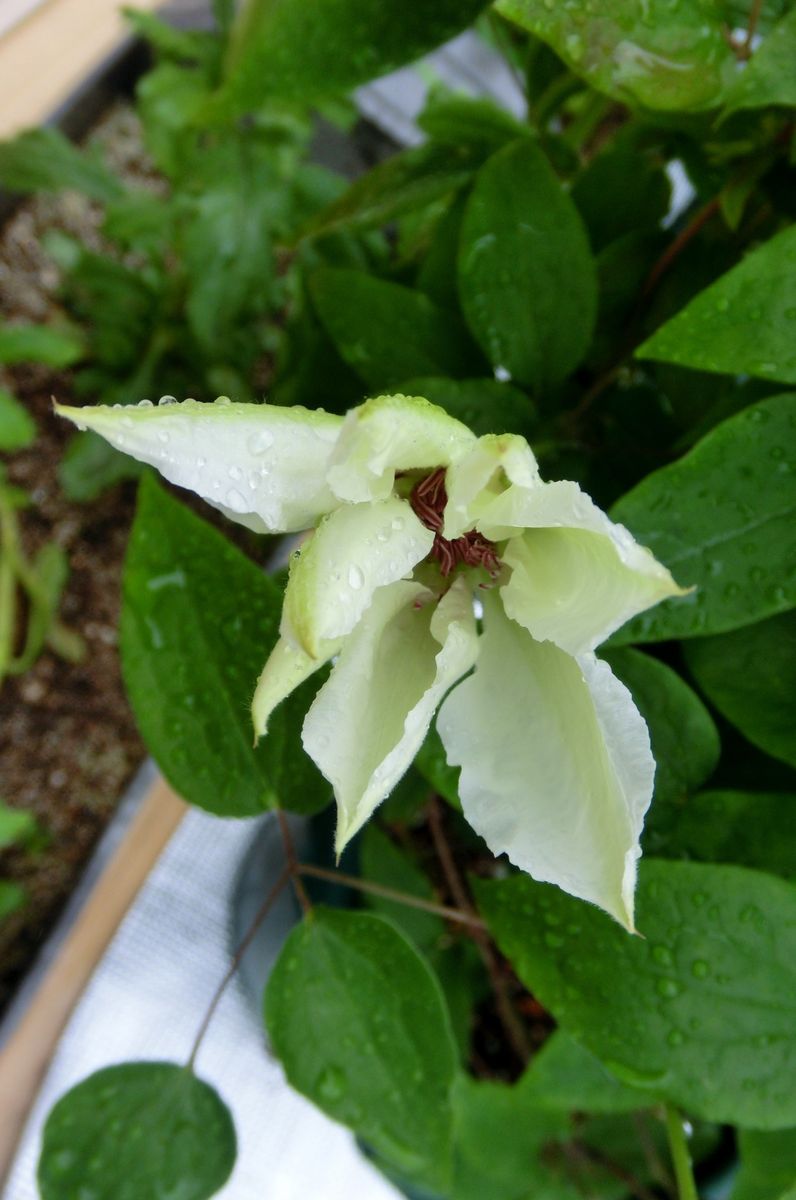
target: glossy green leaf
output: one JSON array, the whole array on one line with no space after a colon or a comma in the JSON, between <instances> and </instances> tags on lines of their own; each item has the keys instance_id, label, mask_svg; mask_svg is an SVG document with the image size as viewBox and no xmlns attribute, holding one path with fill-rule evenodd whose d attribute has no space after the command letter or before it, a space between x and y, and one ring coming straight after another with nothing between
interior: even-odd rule
<instances>
[{"instance_id":1,"label":"glossy green leaf","mask_svg":"<svg viewBox=\"0 0 796 1200\"><path fill-rule=\"evenodd\" d=\"M26 408L9 392L0 387L0 451L10 452L26 448L36 439L36 425Z\"/></svg>"},{"instance_id":2,"label":"glossy green leaf","mask_svg":"<svg viewBox=\"0 0 796 1200\"><path fill-rule=\"evenodd\" d=\"M223 816L249 816L277 803L297 811L313 811L327 803L331 792L301 748L300 727L317 679L297 691L273 714L268 734L255 750L249 706L259 673L277 638L283 596L276 584L217 532L172 498L149 476L144 476L125 567L120 638L125 683L142 734L167 779L188 802Z\"/></svg>"},{"instance_id":3,"label":"glossy green leaf","mask_svg":"<svg viewBox=\"0 0 796 1200\"><path fill-rule=\"evenodd\" d=\"M653 755L656 765L654 800L661 804L681 799L691 794L710 776L718 761L721 747L715 724L699 698L675 671L661 662L638 651L622 649L602 652L614 673L630 690L637 706L648 725Z\"/></svg>"},{"instance_id":4,"label":"glossy green leaf","mask_svg":"<svg viewBox=\"0 0 796 1200\"><path fill-rule=\"evenodd\" d=\"M476 885L478 905L498 943L522 979L568 1033L592 1051L618 1079L678 1104L692 1116L768 1129L790 1126L796 1117L796 1094L791 1086L796 1050L796 887L772 876L738 867L642 860L637 898L637 925L643 937L630 936L600 911L523 875Z\"/></svg>"},{"instance_id":5,"label":"glossy green leaf","mask_svg":"<svg viewBox=\"0 0 796 1200\"><path fill-rule=\"evenodd\" d=\"M776 382L796 383L796 226L790 226L747 254L740 263L698 294L679 312L637 349L636 356L668 362L700 370L731 374L741 373Z\"/></svg>"},{"instance_id":6,"label":"glossy green leaf","mask_svg":"<svg viewBox=\"0 0 796 1200\"><path fill-rule=\"evenodd\" d=\"M796 699L796 613L788 612L732 632L691 642L685 648L687 664L701 688L720 712L753 743L768 753L796 767L796 724L794 706Z\"/></svg>"},{"instance_id":7,"label":"glossy green leaf","mask_svg":"<svg viewBox=\"0 0 796 1200\"><path fill-rule=\"evenodd\" d=\"M0 185L11 191L56 191L74 189L102 203L112 201L123 194L124 188L120 181L97 156L79 149L54 127L46 126L24 132L12 140L0 142Z\"/></svg>"},{"instance_id":8,"label":"glossy green leaf","mask_svg":"<svg viewBox=\"0 0 796 1200\"><path fill-rule=\"evenodd\" d=\"M287 940L266 989L265 1013L269 1037L292 1085L334 1118L346 1124L398 1169L444 1188L450 1169L451 1115L449 1092L456 1068L456 1051L440 987L422 958L390 923L372 915L316 907Z\"/></svg>"},{"instance_id":9,"label":"glossy green leaf","mask_svg":"<svg viewBox=\"0 0 796 1200\"><path fill-rule=\"evenodd\" d=\"M753 54L751 59L729 88L725 96L725 107L728 112L771 105L796 106L796 73L793 68L796 57L796 10L792 10L777 23Z\"/></svg>"},{"instance_id":10,"label":"glossy green leaf","mask_svg":"<svg viewBox=\"0 0 796 1200\"><path fill-rule=\"evenodd\" d=\"M401 848L372 820L364 829L360 843L360 869L363 879L430 901L436 899L430 880ZM365 903L376 913L393 921L418 949L426 951L436 946L446 929L441 918L433 914L371 894L364 894Z\"/></svg>"},{"instance_id":11,"label":"glossy green leaf","mask_svg":"<svg viewBox=\"0 0 796 1200\"><path fill-rule=\"evenodd\" d=\"M735 72L736 61L723 35L721 7L711 0L683 0L674 5L668 0L649 0L643 5L634 0L612 0L611 6L596 6L589 0L572 0L564 5L542 0L497 0L496 10L549 44L571 69L598 90L628 104L664 111L697 110L715 107L721 100L723 90Z\"/></svg>"},{"instance_id":12,"label":"glossy green leaf","mask_svg":"<svg viewBox=\"0 0 796 1200\"><path fill-rule=\"evenodd\" d=\"M568 1113L579 1111L595 1114L614 1114L634 1111L648 1104L648 1095L615 1078L590 1051L559 1029L554 1032L537 1053L517 1086L522 1092L540 1106Z\"/></svg>"},{"instance_id":13,"label":"glossy green leaf","mask_svg":"<svg viewBox=\"0 0 796 1200\"><path fill-rule=\"evenodd\" d=\"M165 1062L132 1062L101 1069L71 1089L53 1106L45 1126L37 1176L42 1200L155 1200L207 1200L218 1192L231 1174L236 1154L236 1136L230 1113L216 1091L186 1068Z\"/></svg>"},{"instance_id":14,"label":"glossy green leaf","mask_svg":"<svg viewBox=\"0 0 796 1200\"><path fill-rule=\"evenodd\" d=\"M667 808L653 807L648 818L644 844L650 853L666 858L687 858L705 862L725 863L751 867L796 881L796 794L716 790L699 793Z\"/></svg>"},{"instance_id":15,"label":"glossy green leaf","mask_svg":"<svg viewBox=\"0 0 796 1200\"><path fill-rule=\"evenodd\" d=\"M395 387L413 375L464 375L473 369L475 356L467 334L455 316L438 308L423 293L352 270L327 269L316 272L311 282L312 296L321 320L342 357L375 392Z\"/></svg>"},{"instance_id":16,"label":"glossy green leaf","mask_svg":"<svg viewBox=\"0 0 796 1200\"><path fill-rule=\"evenodd\" d=\"M466 320L494 368L504 368L513 378L539 390L559 382L580 362L591 337L596 311L596 271L581 219L541 150L531 141L521 139L495 154L479 172L464 214L459 252L459 293Z\"/></svg>"},{"instance_id":17,"label":"glossy green leaf","mask_svg":"<svg viewBox=\"0 0 796 1200\"><path fill-rule=\"evenodd\" d=\"M493 379L456 380L445 377L430 377L426 376L404 381L400 387L406 394L424 397L442 408L469 427L478 435L509 432L527 435L536 421L536 408L532 400L517 388Z\"/></svg>"},{"instance_id":18,"label":"glossy green leaf","mask_svg":"<svg viewBox=\"0 0 796 1200\"><path fill-rule=\"evenodd\" d=\"M740 1158L740 1169L731 1194L731 1200L773 1200L792 1188L796 1190L796 1127L776 1132L738 1130L738 1147Z\"/></svg>"},{"instance_id":19,"label":"glossy green leaf","mask_svg":"<svg viewBox=\"0 0 796 1200\"><path fill-rule=\"evenodd\" d=\"M665 172L662 152L655 147L645 148L640 131L631 125L624 136L619 135L579 173L574 182L571 194L588 231L592 248L597 254L612 242L633 232L655 230L666 215L671 200L671 184Z\"/></svg>"},{"instance_id":20,"label":"glossy green leaf","mask_svg":"<svg viewBox=\"0 0 796 1200\"><path fill-rule=\"evenodd\" d=\"M466 146L482 148L483 156L493 153L517 138L532 137L531 128L485 97L474 97L450 91L446 88L431 89L425 107L417 118L417 124L432 141L459 147Z\"/></svg>"},{"instance_id":21,"label":"glossy green leaf","mask_svg":"<svg viewBox=\"0 0 796 1200\"><path fill-rule=\"evenodd\" d=\"M796 601L796 479L788 459L796 431L796 394L783 394L760 402L716 426L683 458L651 474L612 507L611 517L625 526L671 570L679 585L697 589L685 597L665 602L627 623L613 638L613 644L715 634L743 626L792 607Z\"/></svg>"},{"instance_id":22,"label":"glossy green leaf","mask_svg":"<svg viewBox=\"0 0 796 1200\"><path fill-rule=\"evenodd\" d=\"M82 338L74 331L45 326L0 324L0 363L9 364L32 362L55 368L67 367L76 362L85 353Z\"/></svg>"},{"instance_id":23,"label":"glossy green leaf","mask_svg":"<svg viewBox=\"0 0 796 1200\"><path fill-rule=\"evenodd\" d=\"M401 0L315 0L310 12L302 0L282 0L281 4L266 0L247 0L233 26L225 67L226 87L222 100L225 106L239 112L257 105L270 96L307 104L344 92L415 59L465 29L485 6L484 0L415 0L410 12Z\"/></svg>"}]
</instances>

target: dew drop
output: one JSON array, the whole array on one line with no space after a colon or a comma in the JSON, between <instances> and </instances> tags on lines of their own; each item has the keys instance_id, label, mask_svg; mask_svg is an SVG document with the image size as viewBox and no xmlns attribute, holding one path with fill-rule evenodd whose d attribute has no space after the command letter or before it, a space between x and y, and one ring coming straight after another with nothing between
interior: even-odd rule
<instances>
[{"instance_id":1,"label":"dew drop","mask_svg":"<svg viewBox=\"0 0 796 1200\"><path fill-rule=\"evenodd\" d=\"M245 497L239 490L232 488L227 491L225 499L226 506L233 512L240 513L247 511L247 502Z\"/></svg>"},{"instance_id":2,"label":"dew drop","mask_svg":"<svg viewBox=\"0 0 796 1200\"><path fill-rule=\"evenodd\" d=\"M151 408L154 407L153 402L149 399L143 399L138 403L137 407L141 409Z\"/></svg>"},{"instance_id":3,"label":"dew drop","mask_svg":"<svg viewBox=\"0 0 796 1200\"><path fill-rule=\"evenodd\" d=\"M158 407L172 405L178 402L176 397L172 395L162 395L158 402Z\"/></svg>"},{"instance_id":4,"label":"dew drop","mask_svg":"<svg viewBox=\"0 0 796 1200\"><path fill-rule=\"evenodd\" d=\"M261 430L251 434L247 441L247 447L251 454L257 456L265 453L274 445L274 436L267 430Z\"/></svg>"},{"instance_id":5,"label":"dew drop","mask_svg":"<svg viewBox=\"0 0 796 1200\"><path fill-rule=\"evenodd\" d=\"M225 407L231 405L231 400L229 396L223 395L220 396L214 401L215 405Z\"/></svg>"},{"instance_id":6,"label":"dew drop","mask_svg":"<svg viewBox=\"0 0 796 1200\"><path fill-rule=\"evenodd\" d=\"M391 524L391 528L395 531L401 531L404 527L404 522L403 518L397 517L392 520Z\"/></svg>"},{"instance_id":7,"label":"dew drop","mask_svg":"<svg viewBox=\"0 0 796 1200\"><path fill-rule=\"evenodd\" d=\"M672 965L673 959L671 952L665 945L656 945L652 950L652 956L655 961L660 964L666 966Z\"/></svg>"},{"instance_id":8,"label":"dew drop","mask_svg":"<svg viewBox=\"0 0 796 1200\"><path fill-rule=\"evenodd\" d=\"M344 1095L346 1088L345 1076L339 1068L331 1066L323 1071L317 1080L316 1087L318 1093L321 1098L330 1102L338 1100Z\"/></svg>"},{"instance_id":9,"label":"dew drop","mask_svg":"<svg viewBox=\"0 0 796 1200\"><path fill-rule=\"evenodd\" d=\"M680 1030L674 1029L669 1032L667 1039L667 1044L671 1047L676 1047L682 1045L685 1039L683 1034Z\"/></svg>"},{"instance_id":10,"label":"dew drop","mask_svg":"<svg viewBox=\"0 0 796 1200\"><path fill-rule=\"evenodd\" d=\"M697 959L692 963L691 972L694 977L703 979L709 976L710 970L709 964L703 960Z\"/></svg>"},{"instance_id":11,"label":"dew drop","mask_svg":"<svg viewBox=\"0 0 796 1200\"><path fill-rule=\"evenodd\" d=\"M674 998L680 994L681 988L677 981L671 978L659 979L656 986L657 993L664 998L669 999Z\"/></svg>"},{"instance_id":12,"label":"dew drop","mask_svg":"<svg viewBox=\"0 0 796 1200\"><path fill-rule=\"evenodd\" d=\"M228 470L228 474L230 478L237 481L241 479L243 473L240 467L233 465Z\"/></svg>"},{"instance_id":13,"label":"dew drop","mask_svg":"<svg viewBox=\"0 0 796 1200\"><path fill-rule=\"evenodd\" d=\"M353 564L349 567L348 574L348 584L353 590L357 590L361 589L365 581L364 574L359 566Z\"/></svg>"}]
</instances>

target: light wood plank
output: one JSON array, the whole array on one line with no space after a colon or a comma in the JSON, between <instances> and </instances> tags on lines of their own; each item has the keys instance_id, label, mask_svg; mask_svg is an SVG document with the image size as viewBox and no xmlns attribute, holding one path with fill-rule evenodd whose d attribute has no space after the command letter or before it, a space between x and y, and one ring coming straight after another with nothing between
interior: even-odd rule
<instances>
[{"instance_id":1,"label":"light wood plank","mask_svg":"<svg viewBox=\"0 0 796 1200\"><path fill-rule=\"evenodd\" d=\"M0 1054L0 1192L10 1169L19 1137L63 1030L90 977L120 923L161 852L187 810L184 802L161 780L157 780L145 798L122 843L100 877L15 1031Z\"/></svg>"},{"instance_id":2,"label":"light wood plank","mask_svg":"<svg viewBox=\"0 0 796 1200\"><path fill-rule=\"evenodd\" d=\"M70 95L79 84L123 41L127 31L121 12L122 0L49 0L0 39L0 138L7 138L25 128L43 123ZM154 9L160 0L135 0L135 8Z\"/></svg>"}]
</instances>

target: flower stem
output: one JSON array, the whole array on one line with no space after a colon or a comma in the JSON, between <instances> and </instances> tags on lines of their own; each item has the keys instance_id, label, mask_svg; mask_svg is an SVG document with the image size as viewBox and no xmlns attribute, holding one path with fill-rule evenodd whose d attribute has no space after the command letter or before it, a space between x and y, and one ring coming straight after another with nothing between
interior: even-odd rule
<instances>
[{"instance_id":1,"label":"flower stem","mask_svg":"<svg viewBox=\"0 0 796 1200\"><path fill-rule=\"evenodd\" d=\"M320 879L331 882L408 906L481 930L485 929L484 922L476 914L426 900L401 891L332 869L328 869L310 864L298 863L295 868L298 874Z\"/></svg>"},{"instance_id":2,"label":"flower stem","mask_svg":"<svg viewBox=\"0 0 796 1200\"><path fill-rule=\"evenodd\" d=\"M678 1200L699 1200L693 1174L691 1158L682 1117L678 1110L670 1105L666 1105L665 1117L668 1140L676 1179Z\"/></svg>"},{"instance_id":3,"label":"flower stem","mask_svg":"<svg viewBox=\"0 0 796 1200\"><path fill-rule=\"evenodd\" d=\"M286 815L281 809L276 809L277 816L283 843L285 857L295 894L303 913L307 914L312 909L312 904L300 878L298 870L298 863L293 840Z\"/></svg>"}]
</instances>

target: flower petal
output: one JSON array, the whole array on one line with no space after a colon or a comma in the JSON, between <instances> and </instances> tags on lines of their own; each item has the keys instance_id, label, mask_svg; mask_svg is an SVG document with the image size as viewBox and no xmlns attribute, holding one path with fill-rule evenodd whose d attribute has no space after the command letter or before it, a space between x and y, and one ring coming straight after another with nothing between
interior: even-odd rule
<instances>
[{"instance_id":1,"label":"flower petal","mask_svg":"<svg viewBox=\"0 0 796 1200\"><path fill-rule=\"evenodd\" d=\"M303 732L304 747L334 787L339 812L336 845L338 854L405 773L423 742L436 707L449 688L474 665L478 644L471 592L464 579L458 579L437 606L431 593L416 583L402 581L377 591L370 608L345 644L330 677L317 696L306 717Z\"/></svg>"},{"instance_id":2,"label":"flower petal","mask_svg":"<svg viewBox=\"0 0 796 1200\"><path fill-rule=\"evenodd\" d=\"M510 539L500 557L513 571L501 591L506 612L539 640L550 640L568 653L579 654L593 649L634 615L671 596L685 594L665 567L622 526L614 523L572 482L539 483L533 488L511 487L490 503L477 522L477 529L493 540Z\"/></svg>"},{"instance_id":3,"label":"flower petal","mask_svg":"<svg viewBox=\"0 0 796 1200\"><path fill-rule=\"evenodd\" d=\"M370 604L375 590L404 578L431 550L435 534L422 524L407 501L392 497L372 504L344 505L323 519L317 529L292 559L283 610L282 633L312 656L317 656L321 642L349 634Z\"/></svg>"},{"instance_id":4,"label":"flower petal","mask_svg":"<svg viewBox=\"0 0 796 1200\"><path fill-rule=\"evenodd\" d=\"M373 398L348 413L334 452L327 478L332 490L340 499L354 503L388 497L392 490L396 471L434 468L447 465L477 440L471 430L437 406L422 398L395 395Z\"/></svg>"},{"instance_id":5,"label":"flower petal","mask_svg":"<svg viewBox=\"0 0 796 1200\"><path fill-rule=\"evenodd\" d=\"M252 702L251 710L256 740L266 734L268 721L274 709L308 678L339 651L340 642L325 643L318 657L312 657L285 638L279 638L259 677Z\"/></svg>"},{"instance_id":6,"label":"flower petal","mask_svg":"<svg viewBox=\"0 0 796 1200\"><path fill-rule=\"evenodd\" d=\"M496 593L484 593L485 628L475 673L456 687L441 708L437 724L450 764L461 766L460 793L465 817L496 854L507 853L512 862L538 880L554 883L573 895L599 905L629 929L633 929L633 901L640 832L652 793L655 767L647 729L626 688L591 654L576 660L550 643L539 643L504 614Z\"/></svg>"},{"instance_id":7,"label":"flower petal","mask_svg":"<svg viewBox=\"0 0 796 1200\"><path fill-rule=\"evenodd\" d=\"M539 482L538 465L529 445L523 437L513 434L481 436L469 452L451 465L446 473L446 488L448 499L446 506L443 531L445 538L452 540L474 528L478 518L484 510L506 486L506 481L524 488L532 487Z\"/></svg>"},{"instance_id":8,"label":"flower petal","mask_svg":"<svg viewBox=\"0 0 796 1200\"><path fill-rule=\"evenodd\" d=\"M82 428L93 429L120 450L158 469L168 481L192 490L234 520L258 532L305 530L338 504L324 480L326 467L343 424L343 418L298 407L232 403L221 399L210 405L191 400L157 406L91 407L76 408L56 406L56 411Z\"/></svg>"}]
</instances>

